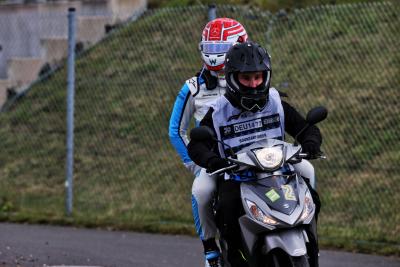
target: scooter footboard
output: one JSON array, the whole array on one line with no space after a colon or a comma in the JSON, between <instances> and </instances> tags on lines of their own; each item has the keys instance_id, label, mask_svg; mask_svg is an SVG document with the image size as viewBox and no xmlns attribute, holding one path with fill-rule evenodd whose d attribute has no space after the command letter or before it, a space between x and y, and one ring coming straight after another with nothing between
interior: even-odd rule
<instances>
[{"instance_id":1,"label":"scooter footboard","mask_svg":"<svg viewBox=\"0 0 400 267\"><path fill-rule=\"evenodd\" d=\"M288 230L277 232L272 233L268 233L265 237L265 248L264 253L266 254L273 249L277 248L281 248L283 250L288 254L295 257L305 255L307 254L306 243L308 242L308 238L306 232L301 229L288 229Z\"/></svg>"}]
</instances>

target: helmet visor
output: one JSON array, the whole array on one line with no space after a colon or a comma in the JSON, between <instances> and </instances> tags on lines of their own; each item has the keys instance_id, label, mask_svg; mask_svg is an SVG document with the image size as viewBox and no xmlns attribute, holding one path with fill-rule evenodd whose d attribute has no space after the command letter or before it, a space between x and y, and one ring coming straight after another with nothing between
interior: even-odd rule
<instances>
[{"instance_id":1,"label":"helmet visor","mask_svg":"<svg viewBox=\"0 0 400 267\"><path fill-rule=\"evenodd\" d=\"M200 51L206 54L223 54L227 52L233 44L232 42L211 42L207 41L207 42L204 41L199 44Z\"/></svg>"}]
</instances>

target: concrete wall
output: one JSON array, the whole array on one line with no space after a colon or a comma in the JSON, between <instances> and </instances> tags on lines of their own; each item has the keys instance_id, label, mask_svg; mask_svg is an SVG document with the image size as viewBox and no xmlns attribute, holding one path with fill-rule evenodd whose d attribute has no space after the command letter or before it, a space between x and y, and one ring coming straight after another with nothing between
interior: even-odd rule
<instances>
[{"instance_id":1,"label":"concrete wall","mask_svg":"<svg viewBox=\"0 0 400 267\"><path fill-rule=\"evenodd\" d=\"M18 58L14 57L8 61L8 85L14 88L18 88L23 87L29 84L33 81L37 79L39 73L44 63L43 59L37 58Z\"/></svg>"},{"instance_id":2,"label":"concrete wall","mask_svg":"<svg viewBox=\"0 0 400 267\"><path fill-rule=\"evenodd\" d=\"M9 80L0 79L0 108L5 101L6 101L7 95L7 88L9 88Z\"/></svg>"},{"instance_id":3,"label":"concrete wall","mask_svg":"<svg viewBox=\"0 0 400 267\"><path fill-rule=\"evenodd\" d=\"M40 40L41 53L43 61L52 65L55 65L66 57L68 49L68 42L67 38L63 37L48 37Z\"/></svg>"},{"instance_id":4,"label":"concrete wall","mask_svg":"<svg viewBox=\"0 0 400 267\"><path fill-rule=\"evenodd\" d=\"M147 0L111 0L109 1L108 2L108 10L110 10L113 15L113 22L116 23L121 22L119 21L124 21L129 18L132 14L133 13L141 13L146 9L147 5Z\"/></svg>"},{"instance_id":5,"label":"concrete wall","mask_svg":"<svg viewBox=\"0 0 400 267\"><path fill-rule=\"evenodd\" d=\"M62 37L66 38L67 34L67 9L71 5L79 9L79 2L75 2L70 5L67 1L48 5L44 4L26 5L8 5L0 7L0 45L2 49L0 52L0 79L7 78L7 61L13 57L41 57L41 39L49 37Z\"/></svg>"},{"instance_id":6,"label":"concrete wall","mask_svg":"<svg viewBox=\"0 0 400 267\"><path fill-rule=\"evenodd\" d=\"M12 4L0 5L0 107L4 101L4 95L8 87L23 87L35 80L42 66L47 63L55 64L67 56L68 8L73 6L77 11L77 42L81 42L86 45L92 45L105 36L105 25L111 25L124 21L138 13L145 11L147 4L147 0L106 0L54 1L48 2L42 0L35 4Z\"/></svg>"}]
</instances>

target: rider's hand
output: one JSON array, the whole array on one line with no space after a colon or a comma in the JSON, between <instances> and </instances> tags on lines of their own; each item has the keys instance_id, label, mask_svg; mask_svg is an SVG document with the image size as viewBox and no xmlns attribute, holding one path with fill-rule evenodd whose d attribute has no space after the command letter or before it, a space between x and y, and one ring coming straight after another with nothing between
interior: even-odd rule
<instances>
[{"instance_id":1,"label":"rider's hand","mask_svg":"<svg viewBox=\"0 0 400 267\"><path fill-rule=\"evenodd\" d=\"M317 156L321 154L320 145L317 143L310 141L301 144L302 148L302 152L307 153L309 154L308 159L313 159L317 158Z\"/></svg>"},{"instance_id":2,"label":"rider's hand","mask_svg":"<svg viewBox=\"0 0 400 267\"><path fill-rule=\"evenodd\" d=\"M210 158L207 163L207 169L209 172L213 172L220 169L230 166L230 164L226 159L218 157L212 157L214 158Z\"/></svg>"}]
</instances>

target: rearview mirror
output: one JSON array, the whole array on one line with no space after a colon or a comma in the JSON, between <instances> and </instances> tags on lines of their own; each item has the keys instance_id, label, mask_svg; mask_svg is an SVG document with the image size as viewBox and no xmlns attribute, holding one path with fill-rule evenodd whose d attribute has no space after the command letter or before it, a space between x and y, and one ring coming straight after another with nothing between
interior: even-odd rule
<instances>
[{"instance_id":1,"label":"rearview mirror","mask_svg":"<svg viewBox=\"0 0 400 267\"><path fill-rule=\"evenodd\" d=\"M328 111L325 107L321 106L311 109L307 114L306 119L306 120L309 125L314 125L322 121L327 118Z\"/></svg>"},{"instance_id":2,"label":"rearview mirror","mask_svg":"<svg viewBox=\"0 0 400 267\"><path fill-rule=\"evenodd\" d=\"M301 129L295 137L295 140L294 145L298 145L298 137L307 129L311 126L316 124L326 119L328 112L326 108L322 106L317 107L313 108L307 113L306 120L307 124Z\"/></svg>"}]
</instances>

